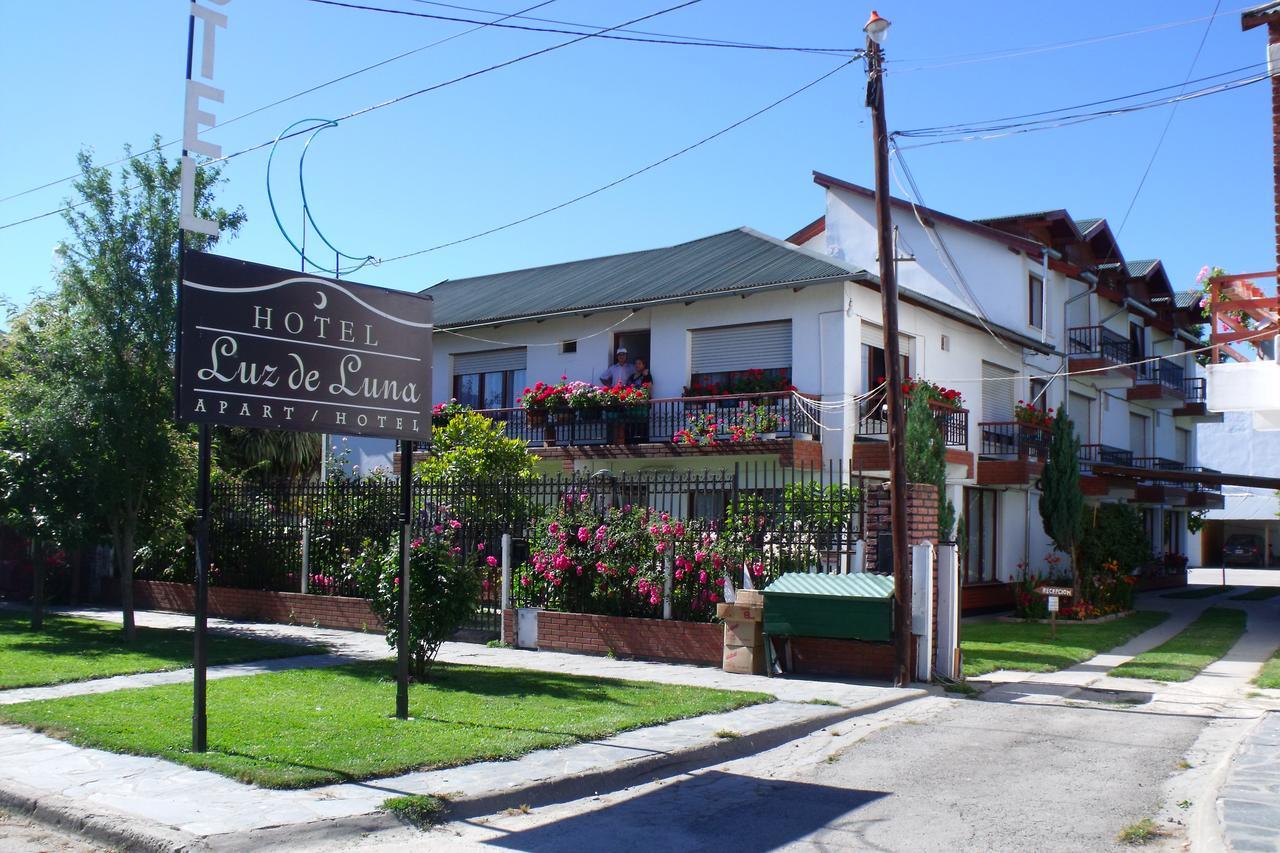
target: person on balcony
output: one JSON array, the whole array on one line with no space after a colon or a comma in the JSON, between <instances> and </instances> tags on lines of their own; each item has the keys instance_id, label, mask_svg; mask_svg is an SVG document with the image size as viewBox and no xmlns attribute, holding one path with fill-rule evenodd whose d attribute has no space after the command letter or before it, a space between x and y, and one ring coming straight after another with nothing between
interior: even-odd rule
<instances>
[{"instance_id":1,"label":"person on balcony","mask_svg":"<svg viewBox=\"0 0 1280 853\"><path fill-rule=\"evenodd\" d=\"M629 384L634 373L634 368L628 362L628 350L624 347L619 347L615 353L615 362L608 367L599 377L600 382L609 387L624 386Z\"/></svg>"},{"instance_id":2,"label":"person on balcony","mask_svg":"<svg viewBox=\"0 0 1280 853\"><path fill-rule=\"evenodd\" d=\"M646 386L652 387L653 383L653 378L645 360L637 357L634 362L634 372L628 383L637 388L642 388Z\"/></svg>"}]
</instances>

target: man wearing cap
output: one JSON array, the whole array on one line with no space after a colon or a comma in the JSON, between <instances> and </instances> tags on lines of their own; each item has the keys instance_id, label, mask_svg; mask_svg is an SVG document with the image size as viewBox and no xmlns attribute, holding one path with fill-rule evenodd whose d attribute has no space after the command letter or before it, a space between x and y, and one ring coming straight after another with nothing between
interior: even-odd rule
<instances>
[{"instance_id":1,"label":"man wearing cap","mask_svg":"<svg viewBox=\"0 0 1280 853\"><path fill-rule=\"evenodd\" d=\"M599 377L601 382L610 387L628 384L634 374L634 369L628 361L628 353L626 347L619 347L615 354L615 362L608 367Z\"/></svg>"}]
</instances>

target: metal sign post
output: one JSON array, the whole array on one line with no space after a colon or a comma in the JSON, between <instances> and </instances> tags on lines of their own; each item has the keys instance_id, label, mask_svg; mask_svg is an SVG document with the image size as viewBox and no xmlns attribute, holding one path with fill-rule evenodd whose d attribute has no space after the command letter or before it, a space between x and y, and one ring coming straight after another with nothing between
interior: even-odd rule
<instances>
[{"instance_id":1,"label":"metal sign post","mask_svg":"<svg viewBox=\"0 0 1280 853\"><path fill-rule=\"evenodd\" d=\"M408 717L408 622L410 591L408 560L411 524L411 470L413 442L429 440L431 425L431 297L352 283L188 250L182 255L177 362L177 419L200 424L199 520L196 548L196 667L193 697L193 750L206 749L205 640L208 568L210 424L398 438L402 441L400 657L397 716Z\"/></svg>"}]
</instances>

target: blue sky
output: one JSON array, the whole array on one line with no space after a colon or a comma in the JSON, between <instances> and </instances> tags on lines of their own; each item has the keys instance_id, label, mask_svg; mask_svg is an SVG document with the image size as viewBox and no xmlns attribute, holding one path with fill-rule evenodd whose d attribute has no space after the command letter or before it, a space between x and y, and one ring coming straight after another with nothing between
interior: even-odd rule
<instances>
[{"instance_id":1,"label":"blue sky","mask_svg":"<svg viewBox=\"0 0 1280 853\"><path fill-rule=\"evenodd\" d=\"M354 119L320 135L308 155L307 190L315 217L336 245L351 254L391 257L488 229L591 190L722 128L841 64L833 56L589 40ZM697 150L603 194L521 226L447 249L361 271L355 280L412 290L446 279L676 243L746 224L783 238L822 213L823 193L810 179L814 169L870 185L872 166L862 66L857 62L784 105ZM1039 111L1183 82L1207 21L1150 29L1211 14L1213 2L1079 2L1070 4L878 2L878 11L894 22L885 52L894 63L887 87L889 129L907 129ZM0 197L74 173L76 151L88 146L101 161L119 157L124 144L180 136L187 5L183 0L6 3L0 51L5 121L0 122ZM1181 105L1120 240L1127 258L1163 257L1177 286L1189 286L1203 263L1246 272L1274 267L1269 91L1265 82ZM927 204L969 218L1062 207L1078 217L1106 216L1118 227L1168 116L1165 108L1012 138L935 146L906 153ZM220 121L339 75L467 29L468 25L335 8L299 0L231 0L217 46L216 84L226 90ZM228 152L272 138L297 119L340 115L569 38L487 28L205 134ZM637 26L659 32L772 44L843 48L860 46L868 8L829 0L704 0ZM240 238L222 245L222 253L292 268L298 264L266 205L266 150L227 163L222 202L243 205L250 219ZM52 249L66 231L58 217L0 230L0 295L21 302L51 282ZM1222 2L1192 76L1199 77L1264 61L1264 33L1240 31L1239 6ZM676 0L557 0L530 14L607 27L675 4ZM299 143L282 144L275 187L285 222L297 233L301 215L295 179ZM0 225L57 208L72 190L66 183L0 203ZM482 18L413 0L368 0L369 5ZM536 0L457 0L465 5L511 13ZM1144 29L1152 31L1050 50L990 55Z\"/></svg>"}]
</instances>

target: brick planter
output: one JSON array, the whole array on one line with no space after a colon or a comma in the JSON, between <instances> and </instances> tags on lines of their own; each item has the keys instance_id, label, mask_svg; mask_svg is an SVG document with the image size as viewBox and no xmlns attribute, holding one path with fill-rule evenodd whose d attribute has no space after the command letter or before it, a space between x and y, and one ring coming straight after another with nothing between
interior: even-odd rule
<instances>
[{"instance_id":1,"label":"brick planter","mask_svg":"<svg viewBox=\"0 0 1280 853\"><path fill-rule=\"evenodd\" d=\"M721 666L723 650L723 630L721 625L713 623L695 623L670 620L619 617L549 611L538 611L536 646L538 650L577 652L591 654L604 654L716 666ZM504 635L511 642L515 636L515 611L506 609L503 613ZM522 638L522 645L529 645L527 638Z\"/></svg>"},{"instance_id":2,"label":"brick planter","mask_svg":"<svg viewBox=\"0 0 1280 853\"><path fill-rule=\"evenodd\" d=\"M312 625L331 628L382 633L382 624L365 599L217 587L209 587L208 614L213 617L287 624ZM190 584L140 580L134 584L135 606L141 609L155 609L194 613L194 586Z\"/></svg>"}]
</instances>

